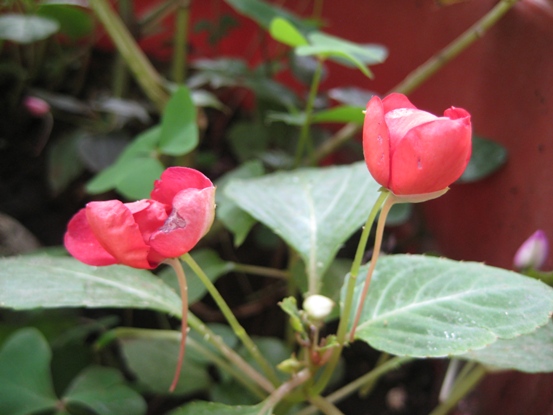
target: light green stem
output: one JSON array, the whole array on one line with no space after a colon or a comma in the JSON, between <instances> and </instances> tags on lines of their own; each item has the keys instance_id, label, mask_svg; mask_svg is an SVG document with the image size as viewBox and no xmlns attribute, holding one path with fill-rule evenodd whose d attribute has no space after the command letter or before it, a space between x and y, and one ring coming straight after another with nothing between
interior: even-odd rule
<instances>
[{"instance_id":1,"label":"light green stem","mask_svg":"<svg viewBox=\"0 0 553 415\"><path fill-rule=\"evenodd\" d=\"M291 377L291 379L281 385L266 399L265 403L259 413L265 415L270 410L272 414L272 409L283 399L289 394L296 388L302 384L309 380L311 375L308 369L304 369Z\"/></svg>"},{"instance_id":2,"label":"light green stem","mask_svg":"<svg viewBox=\"0 0 553 415\"><path fill-rule=\"evenodd\" d=\"M440 69L456 57L484 35L486 31L490 28L514 6L518 0L502 0L485 15L451 43L424 63L418 67L405 77L404 80L390 90L386 95L393 92L397 92L405 94L409 94L425 82ZM354 123L348 123L338 131L333 136L317 149L314 155L314 162L317 162L332 153L350 139L361 130L362 126Z\"/></svg>"},{"instance_id":3,"label":"light green stem","mask_svg":"<svg viewBox=\"0 0 553 415\"><path fill-rule=\"evenodd\" d=\"M231 362L253 381L266 391L270 393L274 391L274 387L269 380L258 372L247 362L223 341L223 339L208 328L201 320L191 313L189 313L188 322L191 328L201 334L205 340L214 346L218 350Z\"/></svg>"},{"instance_id":4,"label":"light green stem","mask_svg":"<svg viewBox=\"0 0 553 415\"><path fill-rule=\"evenodd\" d=\"M91 0L89 3L100 21L111 38L120 54L122 55L138 83L144 92L148 97L157 107L161 112L170 97L162 86L163 82L161 77L139 47L119 17L112 9L107 0Z\"/></svg>"},{"instance_id":5,"label":"light green stem","mask_svg":"<svg viewBox=\"0 0 553 415\"><path fill-rule=\"evenodd\" d=\"M379 218L376 231L374 248L372 257L364 284L362 293L360 295L356 313L350 332L349 341L353 342L356 329L360 319L370 284L380 253L386 219L391 208L395 202L394 196L390 193L390 197L387 198L382 208Z\"/></svg>"},{"instance_id":6,"label":"light green stem","mask_svg":"<svg viewBox=\"0 0 553 415\"><path fill-rule=\"evenodd\" d=\"M236 335L242 342L253 358L259 365L263 371L269 378L273 385L276 385L280 382L273 368L269 363L262 355L257 347L245 330L240 324L223 298L214 285L195 261L190 254L186 253L182 258L196 274L200 279L214 300Z\"/></svg>"},{"instance_id":7,"label":"light green stem","mask_svg":"<svg viewBox=\"0 0 553 415\"><path fill-rule=\"evenodd\" d=\"M328 400L319 395L309 398L309 402L321 411L324 415L345 415L341 411Z\"/></svg>"},{"instance_id":8,"label":"light green stem","mask_svg":"<svg viewBox=\"0 0 553 415\"><path fill-rule=\"evenodd\" d=\"M232 269L236 272L241 272L247 274L255 275L280 279L288 279L290 275L290 272L283 270L272 268L260 266L244 264L234 263Z\"/></svg>"},{"instance_id":9,"label":"light green stem","mask_svg":"<svg viewBox=\"0 0 553 415\"><path fill-rule=\"evenodd\" d=\"M476 364L466 375L460 376L458 380L454 385L447 399L432 411L429 415L447 415L455 405L481 381L486 374L485 368L481 364Z\"/></svg>"},{"instance_id":10,"label":"light green stem","mask_svg":"<svg viewBox=\"0 0 553 415\"><path fill-rule=\"evenodd\" d=\"M173 65L172 69L173 81L178 84L183 83L186 78L187 66L188 31L190 10L190 0L181 0L181 1L177 10L176 19L176 27L174 40L173 57Z\"/></svg>"},{"instance_id":11,"label":"light green stem","mask_svg":"<svg viewBox=\"0 0 553 415\"><path fill-rule=\"evenodd\" d=\"M314 105L321 79L323 67L323 60L318 59L316 68L314 72L308 97L305 110L305 118L300 131L300 135L296 151L294 164L297 168L300 164L303 156L304 150L307 147L308 158L311 165L312 164L313 158L313 146L310 137L310 128L312 120Z\"/></svg>"},{"instance_id":12,"label":"light green stem","mask_svg":"<svg viewBox=\"0 0 553 415\"><path fill-rule=\"evenodd\" d=\"M348 384L325 397L328 402L335 403L340 401L346 398L365 385L370 382L374 382L384 374L396 369L400 366L414 359L413 357L394 357L371 371ZM317 407L311 406L300 411L295 415L312 415L317 412Z\"/></svg>"},{"instance_id":13,"label":"light green stem","mask_svg":"<svg viewBox=\"0 0 553 415\"><path fill-rule=\"evenodd\" d=\"M381 207L387 198L389 194L388 190L383 190L374 205L363 228L361 236L350 272L346 288L346 292L337 333L337 340L338 346L334 349L333 353L322 374L313 389L313 395L317 395L322 392L330 380L335 370L339 360L341 352L346 340L350 317L353 304L353 300L357 277L365 251L369 235L376 217Z\"/></svg>"},{"instance_id":14,"label":"light green stem","mask_svg":"<svg viewBox=\"0 0 553 415\"><path fill-rule=\"evenodd\" d=\"M265 399L267 395L264 390L259 387L256 383L253 383L251 379L244 376L244 372L229 363L204 345L199 343L192 338L187 337L187 348L191 349L205 357L207 361L217 366L222 370L235 378L241 384L255 395L261 399ZM119 327L108 332L108 339L100 339L101 342L100 347L104 347L110 342L117 338L139 338L177 340L181 337L177 331L169 330L139 329L135 328Z\"/></svg>"}]
</instances>

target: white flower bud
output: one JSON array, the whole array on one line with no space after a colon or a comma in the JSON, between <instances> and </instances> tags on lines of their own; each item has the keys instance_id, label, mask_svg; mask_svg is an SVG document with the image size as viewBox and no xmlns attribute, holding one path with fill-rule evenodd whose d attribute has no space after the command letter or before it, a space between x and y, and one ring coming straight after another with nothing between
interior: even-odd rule
<instances>
[{"instance_id":1,"label":"white flower bud","mask_svg":"<svg viewBox=\"0 0 553 415\"><path fill-rule=\"evenodd\" d=\"M331 312L334 306L334 302L330 298L320 295L311 295L304 300L303 305L303 310L307 313L308 317L312 318L314 320L321 321L325 319Z\"/></svg>"}]
</instances>

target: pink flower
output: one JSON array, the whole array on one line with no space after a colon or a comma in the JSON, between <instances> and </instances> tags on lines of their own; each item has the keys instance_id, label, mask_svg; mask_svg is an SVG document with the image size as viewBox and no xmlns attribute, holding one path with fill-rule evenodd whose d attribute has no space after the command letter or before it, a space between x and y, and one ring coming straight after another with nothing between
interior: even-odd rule
<instances>
[{"instance_id":1,"label":"pink flower","mask_svg":"<svg viewBox=\"0 0 553 415\"><path fill-rule=\"evenodd\" d=\"M149 269L156 268L164 259L178 257L190 251L208 231L214 219L215 197L215 188L209 179L196 170L182 167L171 167L164 171L160 179L155 182L151 198L126 204L116 200L90 202L70 220L64 240L65 247L75 258L86 264L99 266L122 264L136 268Z\"/></svg>"},{"instance_id":2,"label":"pink flower","mask_svg":"<svg viewBox=\"0 0 553 415\"><path fill-rule=\"evenodd\" d=\"M403 94L393 93L382 100L375 96L367 103L363 131L363 145L365 161L371 174L377 182L399 196L420 195L444 191L461 176L467 165L471 155L471 129L470 114L463 109L452 107L446 110L442 118L418 109Z\"/></svg>"},{"instance_id":3,"label":"pink flower","mask_svg":"<svg viewBox=\"0 0 553 415\"><path fill-rule=\"evenodd\" d=\"M515 255L514 260L514 267L517 269L522 270L530 268L537 269L541 268L544 264L547 258L549 249L549 244L548 239L544 231L540 230L537 230L520 246Z\"/></svg>"}]
</instances>

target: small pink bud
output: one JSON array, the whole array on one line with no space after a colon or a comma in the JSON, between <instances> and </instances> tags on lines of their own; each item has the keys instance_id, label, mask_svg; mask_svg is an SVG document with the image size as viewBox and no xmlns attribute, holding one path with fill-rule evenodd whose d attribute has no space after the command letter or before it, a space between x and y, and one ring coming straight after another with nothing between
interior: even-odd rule
<instances>
[{"instance_id":1,"label":"small pink bud","mask_svg":"<svg viewBox=\"0 0 553 415\"><path fill-rule=\"evenodd\" d=\"M39 98L32 96L26 96L23 101L23 104L30 114L35 117L42 117L50 112L50 108L49 104L45 101Z\"/></svg>"},{"instance_id":2,"label":"small pink bud","mask_svg":"<svg viewBox=\"0 0 553 415\"><path fill-rule=\"evenodd\" d=\"M517 251L514 257L514 267L520 270L530 268L538 269L543 266L547 258L549 249L549 243L545 232L541 230L537 230L523 243Z\"/></svg>"}]
</instances>

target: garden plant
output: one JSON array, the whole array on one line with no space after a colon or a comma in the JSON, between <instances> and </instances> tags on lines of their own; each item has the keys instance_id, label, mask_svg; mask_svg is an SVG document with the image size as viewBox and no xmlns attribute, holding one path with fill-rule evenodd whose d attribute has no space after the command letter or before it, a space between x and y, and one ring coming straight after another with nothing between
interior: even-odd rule
<instances>
[{"instance_id":1,"label":"garden plant","mask_svg":"<svg viewBox=\"0 0 553 415\"><path fill-rule=\"evenodd\" d=\"M457 261L395 244L387 232L408 224L420 205L496 173L506 161L505 148L475 133L470 110L451 103L439 115L427 111L407 96L480 38L518 2L502 0L455 41L408 75L402 83L382 94L370 91L374 65L384 65L389 54L386 45L353 42L330 34L321 15L325 2L313 0L301 15L266 0L216 0L234 14L221 14L216 21L194 19L194 1L166 0L144 4L127 0L51 1L9 0L0 5L0 48L4 137L27 136L7 144L44 157L52 197L70 199L56 245L0 258L0 415L54 414L139 415L287 415L363 413L368 395L385 394L396 413L447 415L489 373L496 371L553 372L552 275L539 270L547 258L547 233L537 229L513 258L517 272L476 262ZM209 43L215 46L241 24L255 25L263 50L261 59L215 56L190 58L188 43L195 31L209 33ZM440 396L429 396L420 409L378 386L389 375L424 361ZM323 90L324 78L337 66L362 73L366 84ZM162 40L147 54L149 37L162 27L170 34L170 54L160 59ZM375 357L362 362L348 352L358 345ZM353 379L348 372L356 364L364 371ZM436 7L456 7L456 2L442 0ZM356 411L347 402L357 395ZM251 323L257 313L264 323Z\"/></svg>"}]
</instances>

